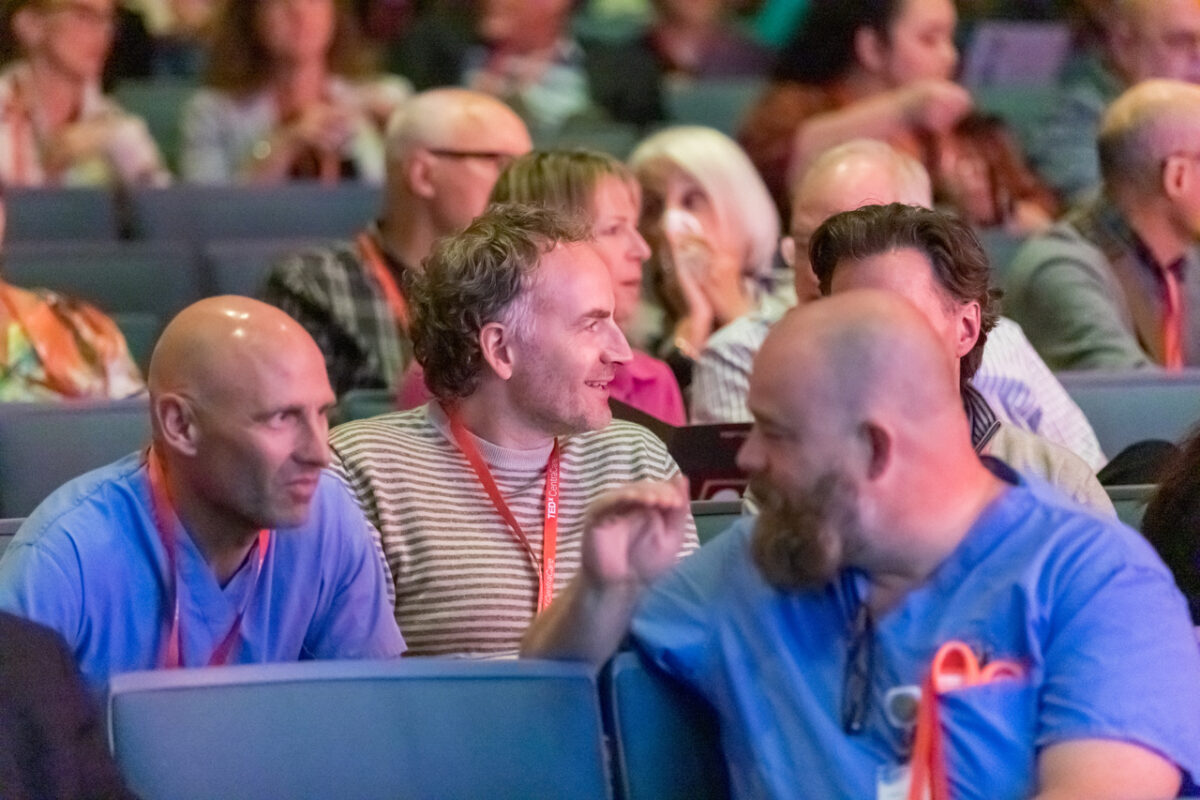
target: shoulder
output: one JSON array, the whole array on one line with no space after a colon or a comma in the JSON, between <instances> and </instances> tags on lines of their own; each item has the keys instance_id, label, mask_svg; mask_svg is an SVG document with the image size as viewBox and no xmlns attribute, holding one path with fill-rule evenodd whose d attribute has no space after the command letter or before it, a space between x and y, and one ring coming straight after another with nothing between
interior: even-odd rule
<instances>
[{"instance_id":1,"label":"shoulder","mask_svg":"<svg viewBox=\"0 0 1200 800\"><path fill-rule=\"evenodd\" d=\"M714 332L709 338L702 353L709 353L714 356L740 361L757 353L771 328L783 315L788 309L783 303L768 296L759 307L748 313L741 316Z\"/></svg>"},{"instance_id":2,"label":"shoulder","mask_svg":"<svg viewBox=\"0 0 1200 800\"><path fill-rule=\"evenodd\" d=\"M268 280L279 280L291 283L327 283L336 279L354 278L363 275L362 264L354 245L347 241L335 241L320 245L315 245L290 252L274 263L268 274Z\"/></svg>"},{"instance_id":3,"label":"shoulder","mask_svg":"<svg viewBox=\"0 0 1200 800\"><path fill-rule=\"evenodd\" d=\"M571 435L562 440L564 464L573 465L592 473L619 476L623 475L630 479L664 479L678 472L664 442L646 427L623 420L614 420L602 429Z\"/></svg>"},{"instance_id":4,"label":"shoulder","mask_svg":"<svg viewBox=\"0 0 1200 800\"><path fill-rule=\"evenodd\" d=\"M385 414L368 419L358 420L337 426L330 433L330 443L344 462L390 455L405 457L419 452L430 445L445 440L428 416L426 405L413 409Z\"/></svg>"},{"instance_id":5,"label":"shoulder","mask_svg":"<svg viewBox=\"0 0 1200 800\"><path fill-rule=\"evenodd\" d=\"M1071 499L1092 509L1115 516L1112 506L1090 467L1081 458L1065 448L1008 422L1002 422L987 447L987 453L1001 460L1022 474L1048 484Z\"/></svg>"},{"instance_id":6,"label":"shoulder","mask_svg":"<svg viewBox=\"0 0 1200 800\"><path fill-rule=\"evenodd\" d=\"M1079 229L1069 220L1061 220L1042 233L1031 237L1015 254L1009 272L1009 285L1018 288L1024 283L1034 279L1040 271L1051 265L1058 264L1074 265L1084 270L1106 263L1106 257L1096 244L1087 239Z\"/></svg>"}]
</instances>

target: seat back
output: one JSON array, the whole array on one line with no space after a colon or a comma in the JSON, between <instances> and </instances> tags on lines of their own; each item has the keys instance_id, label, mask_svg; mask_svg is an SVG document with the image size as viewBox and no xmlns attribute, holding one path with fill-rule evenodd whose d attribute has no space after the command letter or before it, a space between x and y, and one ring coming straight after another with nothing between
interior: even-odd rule
<instances>
[{"instance_id":1,"label":"seat back","mask_svg":"<svg viewBox=\"0 0 1200 800\"><path fill-rule=\"evenodd\" d=\"M1127 525L1139 530L1149 501L1158 488L1157 484L1137 484L1135 485L1105 486L1105 490L1113 504L1117 513L1118 518Z\"/></svg>"},{"instance_id":2,"label":"seat back","mask_svg":"<svg viewBox=\"0 0 1200 800\"><path fill-rule=\"evenodd\" d=\"M2 557L5 551L15 535L16 532L24 521L24 518L5 518L0 520L0 557Z\"/></svg>"},{"instance_id":3,"label":"seat back","mask_svg":"<svg viewBox=\"0 0 1200 800\"><path fill-rule=\"evenodd\" d=\"M374 185L350 183L330 187L304 181L275 187L215 186L183 186L139 191L133 194L133 220L137 236L149 239L180 239L197 244L216 239L305 237L312 238L349 237L362 228L377 212L380 200L380 188Z\"/></svg>"},{"instance_id":4,"label":"seat back","mask_svg":"<svg viewBox=\"0 0 1200 800\"><path fill-rule=\"evenodd\" d=\"M606 729L610 739L615 788L618 800L716 800L729 797L728 781L715 714L706 703L684 687L650 667L638 652L620 652L610 661L602 677L602 697Z\"/></svg>"},{"instance_id":5,"label":"seat back","mask_svg":"<svg viewBox=\"0 0 1200 800\"><path fill-rule=\"evenodd\" d=\"M1104 451L1111 457L1138 441L1157 439L1179 442L1200 419L1200 369L1190 369L1179 373L1144 370L1116 372L1061 372L1056 375L1066 390L1080 407L1091 424Z\"/></svg>"},{"instance_id":6,"label":"seat back","mask_svg":"<svg viewBox=\"0 0 1200 800\"><path fill-rule=\"evenodd\" d=\"M131 789L148 800L186 800L190 798L381 798L607 798L609 794L595 672L584 665L531 661L486 662L430 659L395 662L312 662L134 673L113 677L108 702L110 745Z\"/></svg>"},{"instance_id":7,"label":"seat back","mask_svg":"<svg viewBox=\"0 0 1200 800\"><path fill-rule=\"evenodd\" d=\"M173 170L178 169L182 147L182 129L180 123L186 103L197 88L193 81L157 77L150 79L126 79L119 82L114 91L116 101L126 110L143 118L152 137L158 145L169 167Z\"/></svg>"},{"instance_id":8,"label":"seat back","mask_svg":"<svg viewBox=\"0 0 1200 800\"><path fill-rule=\"evenodd\" d=\"M740 518L742 514L742 503L738 501L727 501L693 500L691 504L691 510L695 521L698 538L702 545L721 533Z\"/></svg>"},{"instance_id":9,"label":"seat back","mask_svg":"<svg viewBox=\"0 0 1200 800\"><path fill-rule=\"evenodd\" d=\"M674 124L701 125L714 128L730 136L735 135L742 120L750 107L766 88L767 82L761 78L748 78L706 79L684 84L674 84L666 86L664 99L669 120Z\"/></svg>"},{"instance_id":10,"label":"seat back","mask_svg":"<svg viewBox=\"0 0 1200 800\"><path fill-rule=\"evenodd\" d=\"M0 404L0 517L27 516L48 494L70 479L123 457L148 443L150 431L148 405L145 397L130 400L64 403L20 403Z\"/></svg>"},{"instance_id":11,"label":"seat back","mask_svg":"<svg viewBox=\"0 0 1200 800\"><path fill-rule=\"evenodd\" d=\"M281 258L312 245L328 241L305 237L301 238L263 239L222 239L204 243L202 257L203 271L202 278L203 290L206 295L234 294L255 297L271 267Z\"/></svg>"},{"instance_id":12,"label":"seat back","mask_svg":"<svg viewBox=\"0 0 1200 800\"><path fill-rule=\"evenodd\" d=\"M340 398L336 411L336 419L339 424L356 420L369 418L397 410L396 400L393 391L386 389L355 389L348 392Z\"/></svg>"},{"instance_id":13,"label":"seat back","mask_svg":"<svg viewBox=\"0 0 1200 800\"><path fill-rule=\"evenodd\" d=\"M96 188L12 188L7 190L6 207L7 218L5 236L8 246L20 242L38 242L71 240L86 241L113 241L117 239L119 227L115 202L111 190Z\"/></svg>"}]
</instances>

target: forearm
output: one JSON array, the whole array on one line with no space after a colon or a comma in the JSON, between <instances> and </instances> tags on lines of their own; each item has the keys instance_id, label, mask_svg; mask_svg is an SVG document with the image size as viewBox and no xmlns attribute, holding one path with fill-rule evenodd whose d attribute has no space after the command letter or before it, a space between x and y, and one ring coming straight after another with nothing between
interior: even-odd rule
<instances>
[{"instance_id":1,"label":"forearm","mask_svg":"<svg viewBox=\"0 0 1200 800\"><path fill-rule=\"evenodd\" d=\"M639 583L623 583L604 587L595 585L580 575L575 578L566 589L546 610L536 617L523 638L521 645L521 657L590 662L598 666L606 661L619 646L626 634L642 589Z\"/></svg>"},{"instance_id":2,"label":"forearm","mask_svg":"<svg viewBox=\"0 0 1200 800\"><path fill-rule=\"evenodd\" d=\"M872 138L885 140L908 131L910 124L908 113L902 96L896 92L888 92L853 103L840 109L813 116L797 128L793 141L793 151L790 174L794 176L814 157L829 148L855 138Z\"/></svg>"}]
</instances>

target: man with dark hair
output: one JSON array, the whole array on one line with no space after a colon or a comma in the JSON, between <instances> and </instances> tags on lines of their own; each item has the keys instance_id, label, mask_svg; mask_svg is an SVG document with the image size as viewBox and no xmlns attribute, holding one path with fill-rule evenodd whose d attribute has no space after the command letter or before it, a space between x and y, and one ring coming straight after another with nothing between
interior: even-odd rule
<instances>
[{"instance_id":1,"label":"man with dark hair","mask_svg":"<svg viewBox=\"0 0 1200 800\"><path fill-rule=\"evenodd\" d=\"M333 449L369 520L378 530L396 589L396 614L413 654L512 655L529 621L577 571L587 503L604 490L635 480L673 480L680 472L659 439L634 424L612 421L607 400L615 366L631 357L629 347L613 319L613 293L608 271L588 240L586 229L553 211L517 205L497 205L459 234L438 243L414 292L412 328L415 354L435 399L424 407L339 426L330 436ZM696 534L688 516L687 542L694 547Z\"/></svg>"},{"instance_id":2,"label":"man with dark hair","mask_svg":"<svg viewBox=\"0 0 1200 800\"><path fill-rule=\"evenodd\" d=\"M1021 325L1046 362L1054 369L1121 369L1159 366L1171 370L1200 365L1200 224L1200 86L1179 81L1152 80L1129 89L1110 106L1103 117L1098 143L1103 191L1041 235L1031 238L1016 255L1008 279L1007 310Z\"/></svg>"},{"instance_id":3,"label":"man with dark hair","mask_svg":"<svg viewBox=\"0 0 1200 800\"><path fill-rule=\"evenodd\" d=\"M944 338L915 307L889 292L858 290L823 299L791 311L772 329L754 362L749 401L756 422L738 456L764 506L760 517L739 523L675 566L687 497L671 484L640 484L607 494L593 503L578 576L523 638L522 655L603 662L626 636L657 666L701 694L717 711L733 798L894 798L1151 800L1179 795L1182 774L1200 776L1200 659L1181 595L1161 562L1138 533L1068 502L1041 482L975 453L959 393L956 365L946 358Z\"/></svg>"},{"instance_id":4,"label":"man with dark hair","mask_svg":"<svg viewBox=\"0 0 1200 800\"><path fill-rule=\"evenodd\" d=\"M831 217L812 235L809 255L823 295L858 288L882 289L899 293L922 311L939 336L955 366L956 376L971 429L972 441L978 452L995 456L1019 471L1039 476L1080 502L1114 515L1112 504L1087 464L1071 452L1010 423L1000 421L985 400L970 383L980 364L988 333L996 323L998 291L990 289L987 257L969 225L957 218L937 211L898 204L868 206Z\"/></svg>"}]
</instances>

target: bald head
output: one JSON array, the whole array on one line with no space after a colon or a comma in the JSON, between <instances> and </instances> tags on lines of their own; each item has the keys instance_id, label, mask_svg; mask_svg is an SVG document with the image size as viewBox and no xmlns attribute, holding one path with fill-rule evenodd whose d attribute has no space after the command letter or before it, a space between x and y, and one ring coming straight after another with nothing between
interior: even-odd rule
<instances>
[{"instance_id":1,"label":"bald head","mask_svg":"<svg viewBox=\"0 0 1200 800\"><path fill-rule=\"evenodd\" d=\"M753 411L756 398L767 396L790 398L794 414L811 413L831 424L836 418L851 426L877 412L921 426L943 417L943 411L962 409L953 366L944 346L922 314L908 302L891 292L859 289L795 308L773 327L755 361L751 378L750 403Z\"/></svg>"},{"instance_id":2,"label":"bald head","mask_svg":"<svg viewBox=\"0 0 1200 800\"><path fill-rule=\"evenodd\" d=\"M1163 163L1168 156L1200 153L1200 86L1173 80L1150 80L1132 87L1111 104L1102 118L1098 146L1102 176L1108 189L1128 190L1152 196L1160 193Z\"/></svg>"},{"instance_id":3,"label":"bald head","mask_svg":"<svg viewBox=\"0 0 1200 800\"><path fill-rule=\"evenodd\" d=\"M793 243L789 261L794 268L797 294L802 301L814 299L821 294L808 257L808 244L813 233L828 217L868 205L896 202L932 208L932 191L929 175L920 163L883 142L871 139L855 139L823 152L793 186L790 233Z\"/></svg>"},{"instance_id":4,"label":"bald head","mask_svg":"<svg viewBox=\"0 0 1200 800\"><path fill-rule=\"evenodd\" d=\"M464 139L475 135L506 144L515 144L522 147L521 152L529 150L528 134L524 123L506 104L486 94L461 88L438 88L414 95L397 110L389 122L386 140L386 149L390 161L402 160L414 147L457 148ZM489 151L497 147L471 147L472 150Z\"/></svg>"},{"instance_id":5,"label":"bald head","mask_svg":"<svg viewBox=\"0 0 1200 800\"><path fill-rule=\"evenodd\" d=\"M213 397L245 384L249 374L265 361L279 356L295 354L310 359L324 359L311 336L291 317L276 307L243 296L224 296L205 299L190 306L176 316L164 330L153 352L148 375L148 386L152 396L166 392L184 393L197 398Z\"/></svg>"},{"instance_id":6,"label":"bald head","mask_svg":"<svg viewBox=\"0 0 1200 800\"><path fill-rule=\"evenodd\" d=\"M1195 82L1200 81L1200 4L1193 0L1115 0L1108 42L1113 65L1126 83L1131 85L1154 77Z\"/></svg>"},{"instance_id":7,"label":"bald head","mask_svg":"<svg viewBox=\"0 0 1200 800\"><path fill-rule=\"evenodd\" d=\"M205 299L185 309L166 327L153 353L148 377L155 448L165 463L173 497L194 534L207 525L210 537L227 530L251 533L257 529L296 525L304 520L329 456L327 413L334 401L321 351L303 328L281 310L246 297L226 296Z\"/></svg>"}]
</instances>

